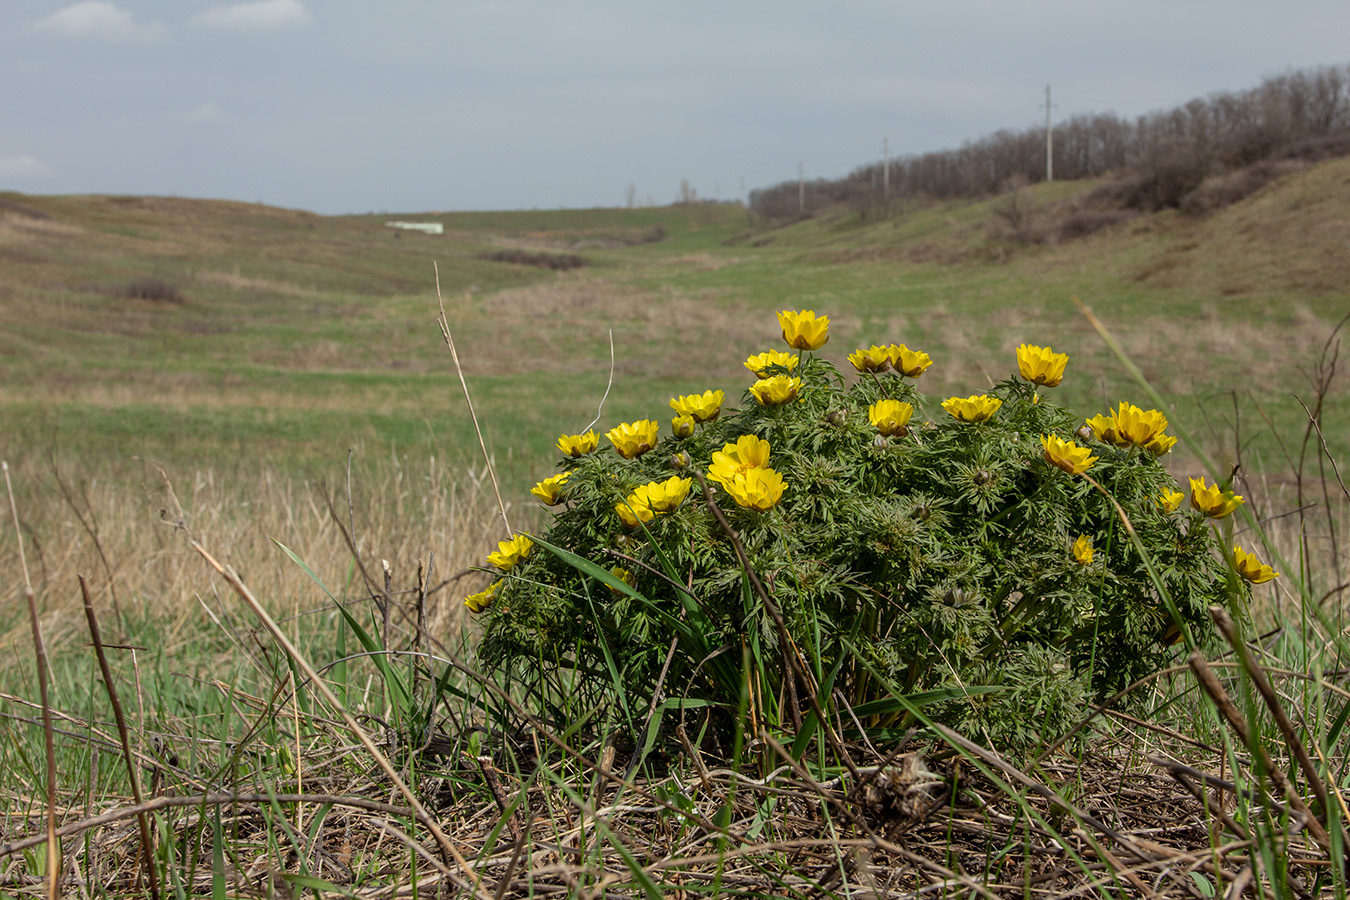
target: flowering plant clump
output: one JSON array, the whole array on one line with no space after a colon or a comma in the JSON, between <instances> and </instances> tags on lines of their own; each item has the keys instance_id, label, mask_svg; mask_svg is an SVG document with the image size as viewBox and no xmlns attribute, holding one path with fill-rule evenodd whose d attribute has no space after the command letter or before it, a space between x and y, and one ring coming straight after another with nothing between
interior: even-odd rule
<instances>
[{"instance_id":1,"label":"flowering plant clump","mask_svg":"<svg viewBox=\"0 0 1350 900\"><path fill-rule=\"evenodd\" d=\"M928 355L897 344L853 353L846 375L815 353L828 339L828 317L786 311L778 317L790 353L773 349L749 356L738 409L717 390L678 398L670 405L689 422L657 453L654 421L621 425L608 432L613 447L578 451L559 441L567 487L533 547L515 552L492 588L465 601L484 618L483 659L509 673L511 683L593 740L617 728L639 747L695 708L710 741L729 753L736 728L751 720L784 736L785 746L813 723L812 695L834 726L898 737L914 723L912 709L1004 748L1028 748L1067 731L1090 703L1115 693L1176 659L1175 635L1208 633L1208 606L1231 599L1230 566L1256 582L1265 570L1220 546L1207 517L1231 512L1240 499L1193 487L1191 511L1155 452L1166 418L1127 404L1090 424L1038 392L1063 378L1065 355L1019 351L1008 378L985 394L933 403L917 392L915 379L934 363Z\"/></svg>"}]
</instances>

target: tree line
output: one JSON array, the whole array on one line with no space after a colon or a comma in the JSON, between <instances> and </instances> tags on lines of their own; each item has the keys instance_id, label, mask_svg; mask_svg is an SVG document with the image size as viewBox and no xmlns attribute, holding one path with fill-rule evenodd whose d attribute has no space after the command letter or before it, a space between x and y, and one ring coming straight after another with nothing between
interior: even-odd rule
<instances>
[{"instance_id":1,"label":"tree line","mask_svg":"<svg viewBox=\"0 0 1350 900\"><path fill-rule=\"evenodd\" d=\"M1053 126L1053 171L1055 179L1130 178L1135 188L1122 194L1127 205L1155 209L1179 206L1208 179L1278 159L1316 159L1350 154L1350 64L1299 70L1266 78L1258 87L1238 92L1220 92L1171 109L1143 114L1132 121L1113 114L1081 113ZM847 204L867 219L895 214L906 198L956 199L989 196L1011 184L1043 182L1046 175L1046 133L1043 126L1016 131L1006 128L957 148L890 159L886 172L881 161L861 165L843 178L784 182L749 193L750 210L769 219L786 220L809 216L826 207Z\"/></svg>"}]
</instances>

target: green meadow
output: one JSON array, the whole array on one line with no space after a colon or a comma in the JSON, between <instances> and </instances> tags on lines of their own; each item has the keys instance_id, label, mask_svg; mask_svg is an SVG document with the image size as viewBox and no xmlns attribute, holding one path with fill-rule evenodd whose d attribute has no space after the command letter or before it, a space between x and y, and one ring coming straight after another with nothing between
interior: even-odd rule
<instances>
[{"instance_id":1,"label":"green meadow","mask_svg":"<svg viewBox=\"0 0 1350 900\"><path fill-rule=\"evenodd\" d=\"M45 815L57 808L71 832L65 874L94 896L433 896L761 896L853 896L869 884L867 852L926 872L892 887L1017 897L1058 890L1130 895L1211 896L1255 877L1272 896L1344 895L1339 804L1318 802L1312 836L1294 834L1298 808L1269 776L1298 745L1230 659L1217 663L1254 731L1240 737L1179 665L1138 689L1149 718L1090 716L1085 735L1018 769L980 745L933 729L936 756L900 767L952 790L947 820L890 781L864 789L854 757L875 776L895 762L843 719L802 737L765 731L700 757L698 723L679 724L685 756L640 755L636 780L618 775L614 744L573 747L565 717L544 724L511 706L521 699L472 673L480 628L461 600L488 585L482 560L509 531L544 526L528 488L557 469L557 436L652 417L669 433L670 397L721 388L734 408L751 381L745 358L783 345L775 312L810 308L832 319L822 356L851 380L850 351L898 342L932 355L915 420L943 418L942 399L981 393L1013 374L1018 344L1049 345L1071 358L1055 399L1087 418L1124 402L1166 406L1183 441L1163 462L1184 490L1189 475L1229 478L1251 505L1223 525L1286 574L1258 588L1248 627L1269 629L1262 651L1332 787L1344 781L1345 691L1327 679L1350 656L1340 618L1346 519L1338 466L1350 447L1350 408L1337 356L1350 295L1350 159L1301 170L1208 217L1146 214L1071 242L1023 245L998 236L999 198L913 205L877 222L842 209L785 225L755 221L739 206L327 216L217 200L0 194L0 448L15 505L1 532L0 774L0 890L42 890ZM48 797L28 586L51 653L57 787ZM78 587L87 578L134 741L120 750ZM163 802L139 838L130 812L111 830L80 821L132 803L134 771ZM1091 183L1058 183L1025 189L1034 216L1058 217ZM1187 792L1186 760L1209 771L1222 816ZM321 697L300 656L320 664L340 703ZM393 219L441 223L440 236L387 228ZM1185 835L1152 816L1163 805L1185 810ZM1283 863L1272 834L1298 848L1297 871ZM500 713L520 728L504 737L485 718ZM410 791L372 762L391 757ZM250 596L281 623L264 627ZM1144 761L1165 751L1180 769Z\"/></svg>"},{"instance_id":2,"label":"green meadow","mask_svg":"<svg viewBox=\"0 0 1350 900\"><path fill-rule=\"evenodd\" d=\"M613 368L613 384L598 424L603 428L636 417L667 418L669 396L714 387L737 398L748 382L742 359L777 344L776 310L809 307L833 318L827 357L847 370L846 354L858 346L899 341L929 352L938 363L920 386L932 400L976 392L1008 375L1017 343L1050 344L1073 358L1062 397L1087 417L1122 399L1147 401L1072 302L1076 296L1096 313L1211 452L1231 458L1243 439L1250 469L1269 475L1282 466L1277 436L1298 433L1304 417L1292 395L1308 395L1307 368L1346 306L1345 263L1335 251L1344 235L1345 164L1333 163L1297 175L1206 221L1159 214L1058 247L1009 246L990 237L993 201L914 208L891 220L867 224L843 212L776 229L757 228L737 206L403 215L445 225L444 236L398 231L382 224L399 216L326 217L244 204L157 198L7 196L0 232L4 450L10 459L56 450L92 465L145 456L172 467L266 464L306 474L346 465L346 455L462 458L478 452L455 367L438 328L435 276L490 453L545 472L556 435L594 420ZM584 256L587 266L566 271L489 260L491 253L521 250ZM173 300L125 297L128 284L158 279L178 292ZM1034 203L1047 210L1084 185L1054 184L1033 190ZM1240 430L1234 408L1271 423ZM1332 433L1332 448L1344 448L1346 433Z\"/></svg>"}]
</instances>

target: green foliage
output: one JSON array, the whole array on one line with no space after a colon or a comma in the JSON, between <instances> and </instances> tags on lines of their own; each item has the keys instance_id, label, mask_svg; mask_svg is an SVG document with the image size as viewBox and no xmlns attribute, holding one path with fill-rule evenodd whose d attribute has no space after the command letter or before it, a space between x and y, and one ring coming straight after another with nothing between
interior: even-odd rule
<instances>
[{"instance_id":1,"label":"green foliage","mask_svg":"<svg viewBox=\"0 0 1350 900\"><path fill-rule=\"evenodd\" d=\"M869 406L887 398L927 406L915 383L892 372L861 376L849 384L829 362L806 353L798 373L804 380L796 402L764 407L747 391L738 413L725 412L684 440L671 439L633 460L606 448L565 462L564 506L544 532L546 543L508 571L489 612L482 653L488 665L506 669L545 701L564 692L598 724L648 709L653 693L707 699L734 711L742 678L732 660L752 659L754 720L785 730L808 712L783 653L798 653L817 684L833 672L833 693L820 698L856 708L891 696L874 671L905 695L929 695L933 717L1008 748L1026 747L1067 730L1091 700L1111 695L1171 661L1178 636L1205 621L1207 607L1225 597L1225 563L1203 514L1164 510L1158 497L1177 486L1150 452L1086 440L1098 458L1085 475L1072 474L1048 462L1041 438L1049 434L1072 440L1082 420L1017 376L990 391L1003 405L988 420L967 424L936 410L935 421L912 420L904 434L883 439L869 421ZM625 527L615 507L642 485L708 470L713 455L745 434L767 441L787 490L768 511L738 507L734 494L707 480L677 507L635 528ZM750 581L731 534L719 526L708 505L721 508L770 600L767 605ZM634 591L615 590L596 577L617 565L634 572ZM872 716L865 725L879 729L907 724L895 714ZM1073 551L1081 535L1096 549L1088 563Z\"/></svg>"}]
</instances>

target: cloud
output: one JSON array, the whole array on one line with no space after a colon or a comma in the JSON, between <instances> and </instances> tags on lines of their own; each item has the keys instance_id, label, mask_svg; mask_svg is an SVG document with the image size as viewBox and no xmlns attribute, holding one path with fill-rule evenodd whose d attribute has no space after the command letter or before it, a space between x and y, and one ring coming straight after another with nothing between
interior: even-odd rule
<instances>
[{"instance_id":1,"label":"cloud","mask_svg":"<svg viewBox=\"0 0 1350 900\"><path fill-rule=\"evenodd\" d=\"M193 20L197 24L228 30L247 32L261 32L308 25L312 22L312 17L300 0L257 0L251 2L217 5L210 8Z\"/></svg>"},{"instance_id":2,"label":"cloud","mask_svg":"<svg viewBox=\"0 0 1350 900\"><path fill-rule=\"evenodd\" d=\"M31 156L19 156L17 157L0 157L0 177L9 178L37 178L52 174L54 170L47 164Z\"/></svg>"},{"instance_id":3,"label":"cloud","mask_svg":"<svg viewBox=\"0 0 1350 900\"><path fill-rule=\"evenodd\" d=\"M223 109L213 102L206 101L181 116L183 121L192 124L210 124L223 120L226 115Z\"/></svg>"},{"instance_id":4,"label":"cloud","mask_svg":"<svg viewBox=\"0 0 1350 900\"><path fill-rule=\"evenodd\" d=\"M168 37L168 28L161 22L138 23L132 13L107 0L82 0L37 22L32 26L35 31L63 37L98 40L115 43L157 43Z\"/></svg>"}]
</instances>

